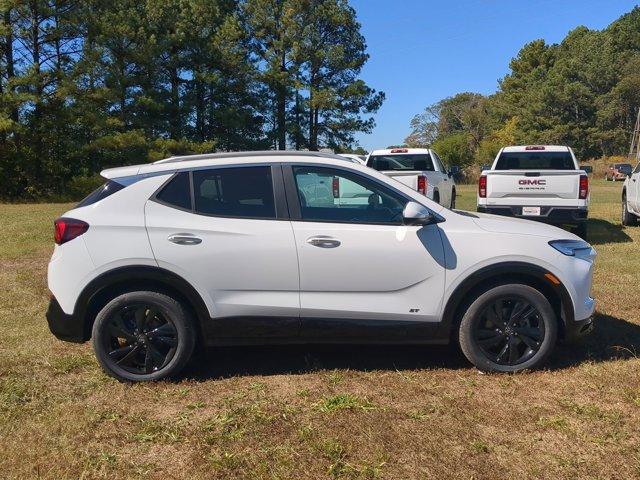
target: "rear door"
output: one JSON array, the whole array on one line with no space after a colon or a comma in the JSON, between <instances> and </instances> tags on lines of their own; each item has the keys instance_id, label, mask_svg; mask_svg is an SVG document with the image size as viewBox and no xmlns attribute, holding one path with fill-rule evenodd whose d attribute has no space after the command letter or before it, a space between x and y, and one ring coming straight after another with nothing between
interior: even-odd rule
<instances>
[{"instance_id":1,"label":"rear door","mask_svg":"<svg viewBox=\"0 0 640 480\"><path fill-rule=\"evenodd\" d=\"M419 227L402 225L402 211L408 199L398 192L361 173L341 168L304 164L285 167L285 179L300 267L300 291L302 334L309 337L332 336L339 338L376 336L381 334L404 337L416 329L427 333L438 324L444 285L444 250L437 225ZM312 193L322 189L327 178L341 187L331 192L332 200Z\"/></svg>"},{"instance_id":2,"label":"rear door","mask_svg":"<svg viewBox=\"0 0 640 480\"><path fill-rule=\"evenodd\" d=\"M215 335L230 337L275 336L294 336L298 333L299 319L299 282L297 256L291 224L288 220L283 195L276 198L274 185L282 181L281 166L251 165L245 166L210 168L177 174L145 205L146 224L153 251L159 265L178 274L195 286L210 303L215 320L212 324Z\"/></svg>"}]
</instances>

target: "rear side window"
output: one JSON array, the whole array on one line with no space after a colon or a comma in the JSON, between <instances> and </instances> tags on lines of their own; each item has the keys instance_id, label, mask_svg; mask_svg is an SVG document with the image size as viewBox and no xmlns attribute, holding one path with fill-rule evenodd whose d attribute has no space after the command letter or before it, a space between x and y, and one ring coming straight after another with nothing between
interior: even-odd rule
<instances>
[{"instance_id":1,"label":"rear side window","mask_svg":"<svg viewBox=\"0 0 640 480\"><path fill-rule=\"evenodd\" d=\"M535 151L533 152L503 152L498 159L495 170L576 170L573 158L569 152L547 152Z\"/></svg>"},{"instance_id":2,"label":"rear side window","mask_svg":"<svg viewBox=\"0 0 640 480\"><path fill-rule=\"evenodd\" d=\"M433 161L429 154L391 154L387 155L380 155L370 156L369 163L372 168L379 171L434 171Z\"/></svg>"},{"instance_id":3,"label":"rear side window","mask_svg":"<svg viewBox=\"0 0 640 480\"><path fill-rule=\"evenodd\" d=\"M156 196L157 200L165 204L176 207L181 209L192 210L189 172L180 172L169 181Z\"/></svg>"},{"instance_id":4,"label":"rear side window","mask_svg":"<svg viewBox=\"0 0 640 480\"><path fill-rule=\"evenodd\" d=\"M103 185L91 193L80 202L77 204L76 208L88 206L106 198L111 195L123 189L124 185L112 180L109 180Z\"/></svg>"},{"instance_id":5,"label":"rear side window","mask_svg":"<svg viewBox=\"0 0 640 480\"><path fill-rule=\"evenodd\" d=\"M259 218L272 219L276 217L271 169L268 165L263 167L249 167L221 168L193 171L193 182L195 205L195 212L201 214L242 218Z\"/></svg>"}]
</instances>

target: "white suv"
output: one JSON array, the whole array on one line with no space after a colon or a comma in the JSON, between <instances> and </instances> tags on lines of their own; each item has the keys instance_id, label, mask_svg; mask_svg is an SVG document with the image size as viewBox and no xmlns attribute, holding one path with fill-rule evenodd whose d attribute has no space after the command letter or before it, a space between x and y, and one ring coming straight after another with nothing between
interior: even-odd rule
<instances>
[{"instance_id":1,"label":"white suv","mask_svg":"<svg viewBox=\"0 0 640 480\"><path fill-rule=\"evenodd\" d=\"M55 222L55 248L47 274L52 297L47 317L51 331L62 340L82 342L92 339L97 359L107 373L126 381L155 380L176 374L187 363L196 345L328 342L355 343L364 342L442 344L457 340L467 358L481 370L510 372L539 367L552 351L557 337L573 338L591 330L594 301L590 296L594 251L588 243L561 229L528 221L449 210L378 172L333 155L307 152L248 152L172 158L151 164L105 170L107 183Z\"/></svg>"},{"instance_id":2,"label":"white suv","mask_svg":"<svg viewBox=\"0 0 640 480\"><path fill-rule=\"evenodd\" d=\"M627 177L624 182L622 193L622 224L626 226L632 226L637 225L640 214L640 163L638 163L635 168Z\"/></svg>"}]
</instances>

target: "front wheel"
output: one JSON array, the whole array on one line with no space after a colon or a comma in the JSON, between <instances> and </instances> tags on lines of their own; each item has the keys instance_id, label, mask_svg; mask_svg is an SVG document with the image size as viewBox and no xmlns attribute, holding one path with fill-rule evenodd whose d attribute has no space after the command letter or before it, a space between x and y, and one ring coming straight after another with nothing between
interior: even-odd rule
<instances>
[{"instance_id":1,"label":"front wheel","mask_svg":"<svg viewBox=\"0 0 640 480\"><path fill-rule=\"evenodd\" d=\"M490 372L517 372L542 366L555 346L557 335L557 318L549 302L542 293L530 286L521 284L508 284L495 287L478 296L469 307L464 315L459 328L459 340L461 348L466 358L480 370Z\"/></svg>"},{"instance_id":2,"label":"front wheel","mask_svg":"<svg viewBox=\"0 0 640 480\"><path fill-rule=\"evenodd\" d=\"M450 209L453 210L456 208L456 191L457 190L453 189L451 195Z\"/></svg>"},{"instance_id":3,"label":"front wheel","mask_svg":"<svg viewBox=\"0 0 640 480\"><path fill-rule=\"evenodd\" d=\"M195 344L195 332L187 311L178 301L164 294L150 291L137 291L123 294L113 299L99 312L93 325L92 338L95 354L100 365L106 373L122 381L152 381L174 376L184 367L192 355Z\"/></svg>"},{"instance_id":4,"label":"front wheel","mask_svg":"<svg viewBox=\"0 0 640 480\"><path fill-rule=\"evenodd\" d=\"M621 222L623 226L633 226L637 224L637 219L628 209L626 194L623 194L622 201L622 215Z\"/></svg>"}]
</instances>

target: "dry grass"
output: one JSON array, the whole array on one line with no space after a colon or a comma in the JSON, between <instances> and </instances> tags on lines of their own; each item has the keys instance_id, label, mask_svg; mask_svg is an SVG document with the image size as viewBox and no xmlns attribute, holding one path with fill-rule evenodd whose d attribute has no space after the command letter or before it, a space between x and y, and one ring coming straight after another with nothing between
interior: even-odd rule
<instances>
[{"instance_id":1,"label":"dry grass","mask_svg":"<svg viewBox=\"0 0 640 480\"><path fill-rule=\"evenodd\" d=\"M101 374L88 345L63 344L50 336L43 317L46 305L46 265L51 247L51 221L66 205L0 205L0 391L0 478L398 478L630 478L640 476L640 363L635 353L640 346L640 307L638 302L640 229L622 229L618 220L620 184L595 183L592 206L591 237L599 252L594 291L599 300L597 332L583 346L558 348L548 370L518 375L482 375L447 349L415 347L276 347L226 348L208 352L206 365L192 368L180 382L125 386ZM475 187L461 187L460 205L473 209Z\"/></svg>"}]
</instances>

